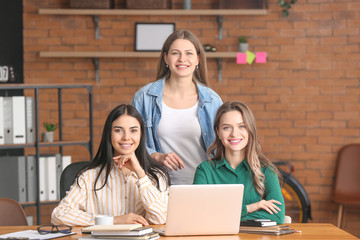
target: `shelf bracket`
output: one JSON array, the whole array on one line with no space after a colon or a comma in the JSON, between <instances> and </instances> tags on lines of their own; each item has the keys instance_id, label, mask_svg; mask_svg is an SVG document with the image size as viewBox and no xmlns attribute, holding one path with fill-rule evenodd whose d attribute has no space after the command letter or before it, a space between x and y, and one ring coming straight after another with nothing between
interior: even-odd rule
<instances>
[{"instance_id":1,"label":"shelf bracket","mask_svg":"<svg viewBox=\"0 0 360 240\"><path fill-rule=\"evenodd\" d=\"M218 15L217 18L218 22L219 34L219 40L222 40L223 38L223 17L222 15Z\"/></svg>"},{"instance_id":2,"label":"shelf bracket","mask_svg":"<svg viewBox=\"0 0 360 240\"><path fill-rule=\"evenodd\" d=\"M98 84L100 81L100 69L99 58L93 58L95 69L95 79Z\"/></svg>"},{"instance_id":3,"label":"shelf bracket","mask_svg":"<svg viewBox=\"0 0 360 240\"><path fill-rule=\"evenodd\" d=\"M217 58L218 70L218 81L219 83L222 82L222 58Z\"/></svg>"},{"instance_id":4,"label":"shelf bracket","mask_svg":"<svg viewBox=\"0 0 360 240\"><path fill-rule=\"evenodd\" d=\"M95 30L95 39L98 40L100 39L100 35L99 22L99 16L97 15L93 15L94 24Z\"/></svg>"}]
</instances>

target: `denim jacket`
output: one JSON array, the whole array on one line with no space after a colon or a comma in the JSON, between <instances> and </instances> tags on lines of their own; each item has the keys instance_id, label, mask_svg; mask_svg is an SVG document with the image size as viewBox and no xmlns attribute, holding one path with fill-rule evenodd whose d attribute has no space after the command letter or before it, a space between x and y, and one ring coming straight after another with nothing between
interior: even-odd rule
<instances>
[{"instance_id":1,"label":"denim jacket","mask_svg":"<svg viewBox=\"0 0 360 240\"><path fill-rule=\"evenodd\" d=\"M164 78L148 84L136 92L132 100L132 105L139 111L143 118L145 123L146 139L147 148L150 155L155 152L162 152L158 138L156 134L156 130L160 122L162 110L162 101L165 78ZM199 103L198 114L202 135L203 142L207 149L215 139L215 134L213 130L214 119L218 108L222 105L222 101L218 94L209 88L199 83L196 83L199 97Z\"/></svg>"}]
</instances>

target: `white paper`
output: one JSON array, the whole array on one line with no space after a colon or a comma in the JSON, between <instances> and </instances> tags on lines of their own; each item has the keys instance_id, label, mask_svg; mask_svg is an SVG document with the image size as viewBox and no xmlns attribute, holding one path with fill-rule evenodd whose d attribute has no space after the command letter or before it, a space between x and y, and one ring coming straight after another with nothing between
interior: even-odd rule
<instances>
[{"instance_id":1,"label":"white paper","mask_svg":"<svg viewBox=\"0 0 360 240\"><path fill-rule=\"evenodd\" d=\"M8 234L0 235L0 239L5 239L10 237L13 238L27 238L31 240L36 240L49 239L63 237L69 235L77 234L74 232L66 234L62 233L57 233L41 234L37 232L39 231L33 230L25 230L27 231L22 231L10 233Z\"/></svg>"}]
</instances>

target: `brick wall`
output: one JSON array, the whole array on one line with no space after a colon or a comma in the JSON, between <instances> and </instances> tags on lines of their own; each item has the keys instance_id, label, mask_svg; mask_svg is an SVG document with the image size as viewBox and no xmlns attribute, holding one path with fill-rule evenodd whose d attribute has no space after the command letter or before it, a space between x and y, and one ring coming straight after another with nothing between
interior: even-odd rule
<instances>
[{"instance_id":1,"label":"brick wall","mask_svg":"<svg viewBox=\"0 0 360 240\"><path fill-rule=\"evenodd\" d=\"M187 28L196 34L204 44L208 43L216 46L218 51L237 51L237 36L244 35L249 37L249 51L266 51L268 56L267 64L237 65L234 59L223 59L223 81L219 83L217 79L217 64L215 59L208 59L209 74L211 87L222 97L223 101L238 100L247 103L255 114L263 149L271 159L282 160L290 160L296 169L294 175L305 187L310 196L312 207L313 222L325 222L336 223L337 205L331 202L331 195L334 178L334 170L337 150L345 144L360 142L360 14L360 4L358 0L302 0L297 2L290 11L289 17L282 17L280 8L275 0L269 0L269 14L262 16L223 16L224 36L223 40L217 39L218 31L216 16L100 16L100 32L102 37L99 41L94 39L93 20L91 16L64 16L38 15L38 8L67 8L69 4L68 0L24 0L24 67L25 83L93 84L94 90L94 148L97 149L104 121L109 111L118 104L130 102L135 91L155 78L157 62L156 58L132 59L100 59L100 82L96 84L92 59L78 58L39 58L39 51L133 51L134 22L176 22L176 29ZM71 90L66 101L68 107L64 116L65 139L88 139L86 93L79 90ZM41 96L41 119L56 119L58 109L52 105L56 102L55 92L45 91ZM360 237L360 209L351 209L346 215L344 229ZM73 155L74 161L86 159L90 156L82 147L70 147L65 151ZM217 0L193 0L193 9L216 8ZM182 0L173 0L173 8L182 8ZM125 7L125 0L116 0L116 8Z\"/></svg>"}]
</instances>

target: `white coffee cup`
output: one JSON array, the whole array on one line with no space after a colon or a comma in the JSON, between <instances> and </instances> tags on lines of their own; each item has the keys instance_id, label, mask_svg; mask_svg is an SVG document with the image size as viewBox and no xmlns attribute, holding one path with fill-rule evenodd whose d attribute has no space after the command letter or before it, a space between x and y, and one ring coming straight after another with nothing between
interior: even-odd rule
<instances>
[{"instance_id":1,"label":"white coffee cup","mask_svg":"<svg viewBox=\"0 0 360 240\"><path fill-rule=\"evenodd\" d=\"M97 215L99 216L95 216L95 225L113 225L113 216L101 215Z\"/></svg>"}]
</instances>

